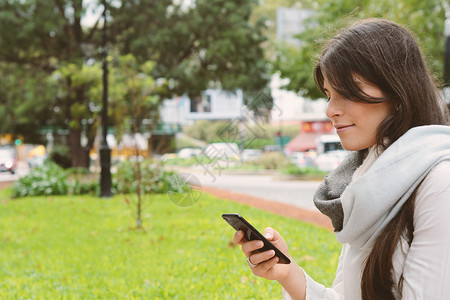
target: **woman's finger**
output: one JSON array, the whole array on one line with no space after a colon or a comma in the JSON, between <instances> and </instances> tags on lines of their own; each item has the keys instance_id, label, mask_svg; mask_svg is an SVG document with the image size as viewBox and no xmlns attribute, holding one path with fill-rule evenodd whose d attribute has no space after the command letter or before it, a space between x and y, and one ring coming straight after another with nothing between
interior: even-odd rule
<instances>
[{"instance_id":1,"label":"woman's finger","mask_svg":"<svg viewBox=\"0 0 450 300\"><path fill-rule=\"evenodd\" d=\"M275 255L275 251L273 250L267 250L269 251L259 252L255 253L250 255L250 259L253 264L260 264L270 259Z\"/></svg>"},{"instance_id":2,"label":"woman's finger","mask_svg":"<svg viewBox=\"0 0 450 300\"><path fill-rule=\"evenodd\" d=\"M251 253L263 247L264 245L264 243L262 241L258 240L254 240L252 241L246 242L242 244L242 250L247 257L249 257Z\"/></svg>"},{"instance_id":3,"label":"woman's finger","mask_svg":"<svg viewBox=\"0 0 450 300\"><path fill-rule=\"evenodd\" d=\"M244 238L243 240L244 234L242 230L240 230L236 232L235 233L233 237L233 242L236 244L241 245L245 242Z\"/></svg>"},{"instance_id":4,"label":"woman's finger","mask_svg":"<svg viewBox=\"0 0 450 300\"><path fill-rule=\"evenodd\" d=\"M275 266L276 266L279 260L280 259L276 256L266 261L259 264L254 268L252 270L254 274L259 276L265 274L271 269Z\"/></svg>"}]
</instances>

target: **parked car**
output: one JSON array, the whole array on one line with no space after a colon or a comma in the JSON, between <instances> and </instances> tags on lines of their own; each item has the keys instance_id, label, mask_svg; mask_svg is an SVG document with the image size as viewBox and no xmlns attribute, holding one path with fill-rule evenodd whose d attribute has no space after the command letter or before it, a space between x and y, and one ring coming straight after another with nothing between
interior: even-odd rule
<instances>
[{"instance_id":1,"label":"parked car","mask_svg":"<svg viewBox=\"0 0 450 300\"><path fill-rule=\"evenodd\" d=\"M316 152L293 152L293 153L288 156L288 157L292 163L299 167L312 167L316 166L315 160L316 156Z\"/></svg>"},{"instance_id":2,"label":"parked car","mask_svg":"<svg viewBox=\"0 0 450 300\"><path fill-rule=\"evenodd\" d=\"M205 154L208 158L228 161L233 160L239 160L240 153L238 145L235 143L211 143L207 145L206 146L202 154Z\"/></svg>"},{"instance_id":3,"label":"parked car","mask_svg":"<svg viewBox=\"0 0 450 300\"><path fill-rule=\"evenodd\" d=\"M347 156L348 152L344 150L332 150L334 151L329 151L318 156L315 161L318 168L323 171L330 171L334 169L341 164L341 163L345 158Z\"/></svg>"},{"instance_id":4,"label":"parked car","mask_svg":"<svg viewBox=\"0 0 450 300\"><path fill-rule=\"evenodd\" d=\"M241 153L241 161L244 162L252 161L257 159L261 157L264 153L262 150L258 149L244 149Z\"/></svg>"},{"instance_id":5,"label":"parked car","mask_svg":"<svg viewBox=\"0 0 450 300\"><path fill-rule=\"evenodd\" d=\"M15 151L11 149L0 149L0 171L3 172L10 172L11 174L15 174L17 165L17 157Z\"/></svg>"},{"instance_id":6,"label":"parked car","mask_svg":"<svg viewBox=\"0 0 450 300\"><path fill-rule=\"evenodd\" d=\"M263 148L264 153L277 152L283 152L283 148L279 145L265 145Z\"/></svg>"},{"instance_id":7,"label":"parked car","mask_svg":"<svg viewBox=\"0 0 450 300\"><path fill-rule=\"evenodd\" d=\"M200 155L202 151L200 148L183 148L179 150L177 154L177 157L187 159L196 156Z\"/></svg>"}]
</instances>

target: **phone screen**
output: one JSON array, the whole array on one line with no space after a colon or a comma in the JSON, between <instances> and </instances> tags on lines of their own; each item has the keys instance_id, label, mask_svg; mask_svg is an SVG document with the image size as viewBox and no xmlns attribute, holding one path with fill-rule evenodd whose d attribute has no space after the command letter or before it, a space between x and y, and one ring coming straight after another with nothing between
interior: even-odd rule
<instances>
[{"instance_id":1,"label":"phone screen","mask_svg":"<svg viewBox=\"0 0 450 300\"><path fill-rule=\"evenodd\" d=\"M244 233L244 237L248 240L263 240L264 246L256 251L263 252L271 249L275 251L275 255L279 257L279 263L285 264L289 264L290 262L289 258L287 257L277 248L269 241L257 230L247 221L243 217L236 213L229 214L222 214L222 218L228 223L237 231L242 230Z\"/></svg>"}]
</instances>

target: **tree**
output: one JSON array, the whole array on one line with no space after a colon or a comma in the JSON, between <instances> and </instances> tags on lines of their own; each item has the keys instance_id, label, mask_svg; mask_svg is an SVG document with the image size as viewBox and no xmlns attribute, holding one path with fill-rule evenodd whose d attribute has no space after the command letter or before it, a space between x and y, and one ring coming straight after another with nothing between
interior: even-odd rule
<instances>
[{"instance_id":1,"label":"tree","mask_svg":"<svg viewBox=\"0 0 450 300\"><path fill-rule=\"evenodd\" d=\"M152 74L159 86L154 91L160 100L173 94L196 94L208 87L218 87L230 90L241 87L246 91L258 91L268 83L267 66L261 45L265 40L262 21L252 25L249 20L252 9L256 4L257 0L199 0L188 6L184 5L185 1L157 0L136 0L132 1L108 1L110 32L111 39L109 45L118 55L133 54L139 64L151 60L155 62ZM31 70L43 77L63 73L65 68L81 71L85 65L100 60L101 46L100 32L103 23L100 18L92 24L83 23L88 9L87 1L77 0L56 0L50 1L31 0L27 1L7 1L0 3L0 44L9 46L0 48L0 61L5 68L18 68L23 73ZM83 83L77 87L67 80L64 85L70 88L62 98L48 84L40 85L50 99L45 119L24 118L20 115L13 115L14 120L20 120L24 123L14 123L15 130L36 125L45 125L49 122L68 131L72 156L79 153L80 120L96 120L94 112L82 107L91 101L88 96L93 85ZM62 112L73 112L65 118L54 117L50 107L57 107ZM13 97L12 92L6 92L2 102L15 103L19 100ZM89 1L93 9L103 9L98 1ZM82 159L73 158L72 164L78 167ZM29 137L29 132L25 130L21 133ZM29 91L38 88L30 86Z\"/></svg>"},{"instance_id":2,"label":"tree","mask_svg":"<svg viewBox=\"0 0 450 300\"><path fill-rule=\"evenodd\" d=\"M334 1L319 0L316 14L307 21L305 31L297 36L303 42L301 47L297 48L287 45L279 45L277 58L274 63L274 69L280 72L282 78L291 79L285 88L302 93L306 96L313 98L323 97L315 86L312 74L314 65L323 44L341 28L348 25L358 19L372 17L383 17L399 23L409 28L417 35L430 67L437 78L441 79L443 75L444 33L444 9L442 0L431 0L427 1L415 0L341 0Z\"/></svg>"},{"instance_id":3,"label":"tree","mask_svg":"<svg viewBox=\"0 0 450 300\"><path fill-rule=\"evenodd\" d=\"M70 1L66 0L42 1L35 1L3 1L0 5L0 20L2 24L0 38L0 44L9 46L0 48L1 73L5 73L9 69L17 70L12 76L11 81L20 82L23 77L26 81L24 87L27 91L26 101L28 109L19 110L15 108L23 105L23 93L18 92L17 86L13 86L3 94L4 99L14 107L11 118L15 120L10 130L20 133L29 141L39 135L38 129L44 126L67 131L67 142L70 148L73 166L82 166L86 160L82 158L83 153L80 142L82 119L93 119L85 114L90 113L88 104L89 86L78 73L87 71L85 63L88 57L84 50L84 46L91 44L94 49L98 47L99 43L95 33L99 30L98 23L88 28L82 26L81 18L86 13L81 0Z\"/></svg>"},{"instance_id":4,"label":"tree","mask_svg":"<svg viewBox=\"0 0 450 300\"><path fill-rule=\"evenodd\" d=\"M111 7L111 14L113 21L111 29L115 38L113 43L119 47L121 53L132 53L140 62L148 60L156 61L153 76L157 80L163 80L169 94L197 94L209 87L214 86L229 90L240 88L247 90L258 90L264 88L268 82L267 65L261 45L266 39L262 32L265 26L261 20L252 25L249 20L253 8L258 2L254 0L204 0L192 1L192 6L186 6L184 1L176 1L164 0L160 1L139 0L125 2L119 7Z\"/></svg>"},{"instance_id":5,"label":"tree","mask_svg":"<svg viewBox=\"0 0 450 300\"><path fill-rule=\"evenodd\" d=\"M135 160L133 171L134 179L137 183L136 196L137 194L136 209L136 224L137 228L142 228L143 193L142 178L142 166L140 158L140 151L136 137L139 132L144 120L149 118L149 116L153 114L152 122L157 120L158 116L154 115L158 110L158 98L155 94L156 86L154 79L150 75L154 66L154 62L148 61L142 64L138 64L136 59L133 55L129 54L128 55L119 57L113 61L114 69L112 76L115 77L116 87L118 91L114 104L117 108L113 110L121 113L115 116L115 124L119 129L119 133L123 131L128 133L134 138ZM152 131L155 122L150 125L150 131Z\"/></svg>"},{"instance_id":6,"label":"tree","mask_svg":"<svg viewBox=\"0 0 450 300\"><path fill-rule=\"evenodd\" d=\"M68 139L69 151L72 163L72 166L83 166L87 160L87 156L94 143L95 137L99 123L99 111L101 95L101 81L102 71L99 63L91 65L81 65L73 63L63 64L51 74L49 86L55 91L55 98L52 103L53 113L50 120L57 126L62 123L69 131ZM80 143L83 130L84 129L87 140L84 150Z\"/></svg>"},{"instance_id":7,"label":"tree","mask_svg":"<svg viewBox=\"0 0 450 300\"><path fill-rule=\"evenodd\" d=\"M0 63L0 75L2 79L0 81L0 118L2 121L0 124L0 132L5 133L9 133L18 136L26 132L30 135L26 135L28 143L42 143L42 140L36 129L50 117L50 111L48 107L52 100L51 91L46 88L46 78L41 71L30 67L16 68L11 64Z\"/></svg>"}]
</instances>

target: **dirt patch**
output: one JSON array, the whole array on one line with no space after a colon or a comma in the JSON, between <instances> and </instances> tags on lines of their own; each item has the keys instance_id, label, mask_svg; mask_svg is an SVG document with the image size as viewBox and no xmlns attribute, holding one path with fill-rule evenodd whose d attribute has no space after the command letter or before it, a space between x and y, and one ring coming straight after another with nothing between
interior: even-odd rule
<instances>
[{"instance_id":1,"label":"dirt patch","mask_svg":"<svg viewBox=\"0 0 450 300\"><path fill-rule=\"evenodd\" d=\"M269 211L276 214L289 217L313 224L327 229L332 231L333 229L330 219L326 216L318 212L303 209L293 205L271 201L252 196L211 187L202 187L202 190L217 197L246 204L255 207Z\"/></svg>"}]
</instances>

